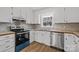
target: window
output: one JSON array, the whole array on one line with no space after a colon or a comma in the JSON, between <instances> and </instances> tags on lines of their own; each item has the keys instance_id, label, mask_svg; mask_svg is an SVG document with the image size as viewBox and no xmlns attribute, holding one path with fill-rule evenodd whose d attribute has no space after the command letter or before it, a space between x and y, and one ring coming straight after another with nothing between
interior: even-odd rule
<instances>
[{"instance_id":1,"label":"window","mask_svg":"<svg viewBox=\"0 0 79 59\"><path fill-rule=\"evenodd\" d=\"M41 20L41 23L42 27L51 27L53 24L53 16L52 15L48 15L44 14L46 15L42 15L40 16Z\"/></svg>"}]
</instances>

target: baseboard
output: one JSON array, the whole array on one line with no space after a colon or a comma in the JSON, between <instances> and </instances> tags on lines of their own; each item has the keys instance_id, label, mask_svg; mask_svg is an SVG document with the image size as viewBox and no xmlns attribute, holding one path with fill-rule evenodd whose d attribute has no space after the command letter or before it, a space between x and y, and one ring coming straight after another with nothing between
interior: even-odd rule
<instances>
[{"instance_id":1,"label":"baseboard","mask_svg":"<svg viewBox=\"0 0 79 59\"><path fill-rule=\"evenodd\" d=\"M49 47L57 49L63 52L65 52L64 49L62 49L52 46Z\"/></svg>"}]
</instances>

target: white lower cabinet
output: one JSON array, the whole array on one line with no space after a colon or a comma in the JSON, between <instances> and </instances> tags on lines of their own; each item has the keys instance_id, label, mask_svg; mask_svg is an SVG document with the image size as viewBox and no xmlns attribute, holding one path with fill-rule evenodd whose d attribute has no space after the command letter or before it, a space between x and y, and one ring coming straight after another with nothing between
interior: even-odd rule
<instances>
[{"instance_id":1,"label":"white lower cabinet","mask_svg":"<svg viewBox=\"0 0 79 59\"><path fill-rule=\"evenodd\" d=\"M79 37L75 36L77 35L71 34L65 34L64 41L64 50L67 52L79 52Z\"/></svg>"},{"instance_id":2,"label":"white lower cabinet","mask_svg":"<svg viewBox=\"0 0 79 59\"><path fill-rule=\"evenodd\" d=\"M50 32L44 31L35 31L35 41L41 43L45 44L46 45L50 46Z\"/></svg>"},{"instance_id":3,"label":"white lower cabinet","mask_svg":"<svg viewBox=\"0 0 79 59\"><path fill-rule=\"evenodd\" d=\"M49 46L50 46L50 32L43 31L40 33L39 31L41 38L41 42Z\"/></svg>"},{"instance_id":4,"label":"white lower cabinet","mask_svg":"<svg viewBox=\"0 0 79 59\"><path fill-rule=\"evenodd\" d=\"M10 52L14 52L15 50L15 34L9 34L11 35L6 35L0 36L0 52L8 52L10 49Z\"/></svg>"},{"instance_id":5,"label":"white lower cabinet","mask_svg":"<svg viewBox=\"0 0 79 59\"><path fill-rule=\"evenodd\" d=\"M64 33L53 33L52 36L52 46L55 47L62 49L64 49Z\"/></svg>"}]
</instances>

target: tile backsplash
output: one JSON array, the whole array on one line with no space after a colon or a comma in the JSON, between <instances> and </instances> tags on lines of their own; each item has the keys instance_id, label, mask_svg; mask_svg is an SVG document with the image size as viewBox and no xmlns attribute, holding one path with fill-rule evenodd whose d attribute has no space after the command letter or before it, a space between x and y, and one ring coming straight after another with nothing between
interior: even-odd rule
<instances>
[{"instance_id":1,"label":"tile backsplash","mask_svg":"<svg viewBox=\"0 0 79 59\"><path fill-rule=\"evenodd\" d=\"M33 25L23 24L19 25L21 26L26 30L30 30L35 29L39 30L37 29L42 30L48 30L59 29L66 30L75 31L79 31L79 24L77 23L73 23L75 24L54 24L53 27L41 27L41 25ZM0 23L0 32L10 31L9 26L12 24L6 23Z\"/></svg>"},{"instance_id":2,"label":"tile backsplash","mask_svg":"<svg viewBox=\"0 0 79 59\"><path fill-rule=\"evenodd\" d=\"M12 25L8 23L0 23L0 32L3 32L10 31L10 27L8 27ZM31 30L32 29L32 25L24 24L19 25L26 30Z\"/></svg>"},{"instance_id":3,"label":"tile backsplash","mask_svg":"<svg viewBox=\"0 0 79 59\"><path fill-rule=\"evenodd\" d=\"M79 31L79 24L77 23L69 23L71 24L67 23L62 23L64 24L54 24L53 27L41 27L41 25L37 25L33 28L35 29L44 30L51 30L55 29L66 30L75 31Z\"/></svg>"},{"instance_id":4,"label":"tile backsplash","mask_svg":"<svg viewBox=\"0 0 79 59\"><path fill-rule=\"evenodd\" d=\"M5 23L0 23L0 32L4 32L9 31L9 25L11 24Z\"/></svg>"}]
</instances>

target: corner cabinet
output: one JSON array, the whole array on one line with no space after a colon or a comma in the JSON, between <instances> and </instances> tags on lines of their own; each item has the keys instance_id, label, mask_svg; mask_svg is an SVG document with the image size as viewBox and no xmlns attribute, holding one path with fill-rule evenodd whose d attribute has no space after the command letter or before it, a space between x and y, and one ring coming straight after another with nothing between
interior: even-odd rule
<instances>
[{"instance_id":1,"label":"corner cabinet","mask_svg":"<svg viewBox=\"0 0 79 59\"><path fill-rule=\"evenodd\" d=\"M0 7L0 22L11 22L12 21L11 14L11 8L9 7Z\"/></svg>"},{"instance_id":2,"label":"corner cabinet","mask_svg":"<svg viewBox=\"0 0 79 59\"><path fill-rule=\"evenodd\" d=\"M64 50L67 52L79 52L79 37L75 36L77 35L71 34L65 34L64 41Z\"/></svg>"}]
</instances>

